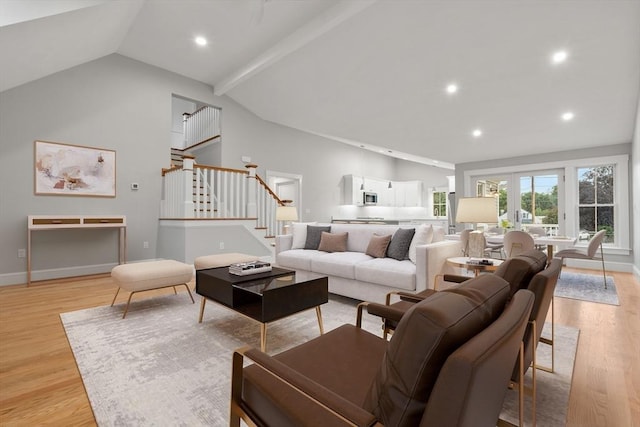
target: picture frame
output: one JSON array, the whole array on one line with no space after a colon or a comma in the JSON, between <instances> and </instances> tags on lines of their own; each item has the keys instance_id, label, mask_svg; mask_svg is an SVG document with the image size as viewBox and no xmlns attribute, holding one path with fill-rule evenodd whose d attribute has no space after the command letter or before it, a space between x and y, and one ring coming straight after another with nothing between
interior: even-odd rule
<instances>
[{"instance_id":1,"label":"picture frame","mask_svg":"<svg viewBox=\"0 0 640 427\"><path fill-rule=\"evenodd\" d=\"M53 195L99 197L116 197L116 154L115 150L47 141L35 140L34 145L34 186L36 195Z\"/></svg>"}]
</instances>

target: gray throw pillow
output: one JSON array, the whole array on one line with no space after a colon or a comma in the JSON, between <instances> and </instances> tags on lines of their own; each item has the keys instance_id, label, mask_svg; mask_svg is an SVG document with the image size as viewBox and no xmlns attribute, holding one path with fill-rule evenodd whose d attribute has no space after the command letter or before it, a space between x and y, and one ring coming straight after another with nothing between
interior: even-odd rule
<instances>
[{"instance_id":1,"label":"gray throw pillow","mask_svg":"<svg viewBox=\"0 0 640 427\"><path fill-rule=\"evenodd\" d=\"M317 226L307 225L307 234L304 249L310 249L317 250L319 246L322 235L322 232L330 232L331 226Z\"/></svg>"},{"instance_id":2,"label":"gray throw pillow","mask_svg":"<svg viewBox=\"0 0 640 427\"><path fill-rule=\"evenodd\" d=\"M387 249L387 256L394 259L399 260L403 260L408 259L408 253L411 242L415 233L415 228L405 229L400 228L395 232Z\"/></svg>"}]
</instances>

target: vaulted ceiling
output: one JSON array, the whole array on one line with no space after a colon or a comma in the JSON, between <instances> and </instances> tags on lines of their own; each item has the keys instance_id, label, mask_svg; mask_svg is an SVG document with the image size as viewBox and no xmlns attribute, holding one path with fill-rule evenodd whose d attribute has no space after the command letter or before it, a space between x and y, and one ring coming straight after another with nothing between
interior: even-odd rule
<instances>
[{"instance_id":1,"label":"vaulted ceiling","mask_svg":"<svg viewBox=\"0 0 640 427\"><path fill-rule=\"evenodd\" d=\"M549 1L467 0L0 0L0 92L115 52L213 85L216 94L229 96L265 120L398 157L449 167L457 163L631 142L637 113L640 81L640 0ZM552 54L565 51L566 60L555 63ZM208 39L205 47L193 43L196 35ZM450 84L458 85L455 93L446 92Z\"/></svg>"}]
</instances>

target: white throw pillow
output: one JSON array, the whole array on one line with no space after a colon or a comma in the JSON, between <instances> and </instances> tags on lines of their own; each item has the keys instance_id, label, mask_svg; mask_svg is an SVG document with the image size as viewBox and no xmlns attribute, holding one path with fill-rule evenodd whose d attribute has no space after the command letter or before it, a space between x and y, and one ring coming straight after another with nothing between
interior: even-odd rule
<instances>
[{"instance_id":1,"label":"white throw pillow","mask_svg":"<svg viewBox=\"0 0 640 427\"><path fill-rule=\"evenodd\" d=\"M299 222L297 223L292 223L291 226L293 236L292 239L292 245L291 249L304 249L306 240L307 232L307 225L316 225L316 222L311 222L303 223Z\"/></svg>"},{"instance_id":2,"label":"white throw pillow","mask_svg":"<svg viewBox=\"0 0 640 427\"><path fill-rule=\"evenodd\" d=\"M432 242L433 234L433 228L431 224L422 224L418 227L417 227L409 248L408 257L415 265L416 261L416 246L421 245L428 244Z\"/></svg>"}]
</instances>

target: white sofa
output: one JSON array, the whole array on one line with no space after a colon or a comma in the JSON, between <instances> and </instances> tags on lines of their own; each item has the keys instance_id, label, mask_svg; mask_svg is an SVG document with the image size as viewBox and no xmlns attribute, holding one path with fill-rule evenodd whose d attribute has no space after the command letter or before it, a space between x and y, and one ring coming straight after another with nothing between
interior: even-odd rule
<instances>
[{"instance_id":1,"label":"white sofa","mask_svg":"<svg viewBox=\"0 0 640 427\"><path fill-rule=\"evenodd\" d=\"M383 302L388 292L397 290L415 292L434 287L435 276L452 270L446 265L446 259L461 255L460 241L444 240L444 231L441 227L433 226L433 242L416 246L415 263L408 259L400 261L389 257L375 258L366 254L368 245L373 234L384 235L394 234L398 228L414 228L414 225L408 226L368 224L311 224L318 225L331 226L331 233L348 232L346 252L326 252L310 249L292 249L294 238L292 234L276 236L276 253L275 262L277 266L296 270L296 274L304 278L319 274L329 276L329 292L365 301Z\"/></svg>"}]
</instances>

